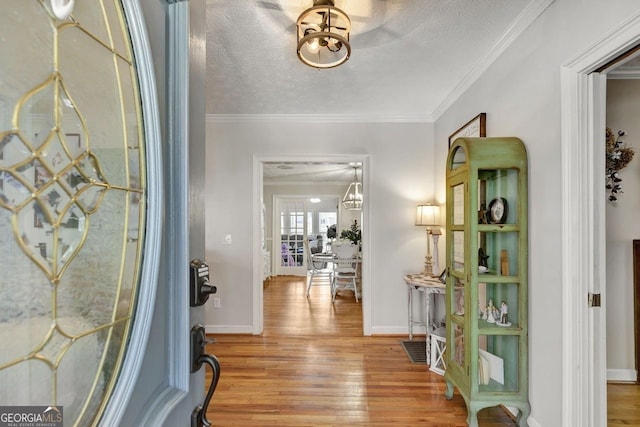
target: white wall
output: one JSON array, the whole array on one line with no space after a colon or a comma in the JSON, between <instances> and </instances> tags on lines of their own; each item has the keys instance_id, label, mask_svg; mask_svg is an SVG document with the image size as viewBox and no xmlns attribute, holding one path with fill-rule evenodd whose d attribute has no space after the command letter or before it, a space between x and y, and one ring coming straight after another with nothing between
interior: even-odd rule
<instances>
[{"instance_id":1,"label":"white wall","mask_svg":"<svg viewBox=\"0 0 640 427\"><path fill-rule=\"evenodd\" d=\"M606 123L613 131L624 130L627 134L623 139L628 147L635 147L636 155L630 164L619 173L622 183L624 193L619 196L617 202L607 204L606 213L607 222L606 226L607 254L606 266L607 276L606 294L607 322L607 358L608 378L615 379L635 380L634 327L634 292L632 239L640 239L640 223L637 216L640 211L640 138L640 80L615 80L609 79L607 83L607 118Z\"/></svg>"},{"instance_id":2,"label":"white wall","mask_svg":"<svg viewBox=\"0 0 640 427\"><path fill-rule=\"evenodd\" d=\"M562 201L561 186L560 67L600 39L610 30L638 10L640 6L636 1L603 2L598 0L556 0L436 122L436 186L439 196L444 197L445 164L448 135L479 112L487 112L487 136L516 136L521 138L527 147L529 158L529 239L530 243L529 264L529 385L532 417L540 426L558 426L562 417L562 392L561 388L562 368L562 311L564 305L573 303L561 301L562 272L561 209Z\"/></svg>"},{"instance_id":3,"label":"white wall","mask_svg":"<svg viewBox=\"0 0 640 427\"><path fill-rule=\"evenodd\" d=\"M213 279L218 287L217 297L221 298L221 309L207 308L207 327L210 332L252 332L253 273L252 268L253 243L260 244L260 236L252 236L253 218L259 218L260 212L252 212L253 157L295 156L369 155L369 191L370 229L370 252L369 256L371 291L372 333L407 333L406 288L402 278L406 274L422 271L425 248L424 229L414 226L416 204L433 199L433 125L421 123L303 123L294 122L274 123L265 122L224 123L210 121L207 125L207 180L209 190L206 196L207 224L207 259L210 263ZM222 236L227 233L232 234L233 244L224 246Z\"/></svg>"}]
</instances>

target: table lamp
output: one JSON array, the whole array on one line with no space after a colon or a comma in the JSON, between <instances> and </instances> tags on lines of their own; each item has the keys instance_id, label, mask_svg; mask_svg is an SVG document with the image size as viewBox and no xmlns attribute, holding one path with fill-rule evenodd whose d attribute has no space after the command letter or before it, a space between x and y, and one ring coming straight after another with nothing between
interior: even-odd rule
<instances>
[{"instance_id":1,"label":"table lamp","mask_svg":"<svg viewBox=\"0 0 640 427\"><path fill-rule=\"evenodd\" d=\"M426 276L431 277L435 277L439 276L438 256L438 249L437 242L441 232L439 228L440 212L440 208L438 205L426 204L417 206L415 226L426 226L427 238L427 254L425 258L425 267L423 273ZM434 254L432 259L430 248L429 235L432 236L434 247Z\"/></svg>"}]
</instances>

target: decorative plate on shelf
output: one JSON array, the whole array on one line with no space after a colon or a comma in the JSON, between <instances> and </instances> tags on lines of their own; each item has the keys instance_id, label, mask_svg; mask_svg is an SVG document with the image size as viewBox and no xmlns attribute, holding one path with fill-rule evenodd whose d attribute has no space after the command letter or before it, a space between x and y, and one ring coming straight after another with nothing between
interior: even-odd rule
<instances>
[{"instance_id":1,"label":"decorative plate on shelf","mask_svg":"<svg viewBox=\"0 0 640 427\"><path fill-rule=\"evenodd\" d=\"M496 197L489 202L487 213L487 218L489 223L494 224L505 224L508 214L508 204L506 199L501 197Z\"/></svg>"}]
</instances>

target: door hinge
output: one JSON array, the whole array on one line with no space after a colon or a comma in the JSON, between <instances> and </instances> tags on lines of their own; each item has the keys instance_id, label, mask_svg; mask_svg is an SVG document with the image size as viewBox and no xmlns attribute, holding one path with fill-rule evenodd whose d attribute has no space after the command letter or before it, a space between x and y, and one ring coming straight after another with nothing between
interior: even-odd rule
<instances>
[{"instance_id":1,"label":"door hinge","mask_svg":"<svg viewBox=\"0 0 640 427\"><path fill-rule=\"evenodd\" d=\"M592 293L588 293L588 306L591 307L601 307L601 294L599 293L596 294Z\"/></svg>"}]
</instances>

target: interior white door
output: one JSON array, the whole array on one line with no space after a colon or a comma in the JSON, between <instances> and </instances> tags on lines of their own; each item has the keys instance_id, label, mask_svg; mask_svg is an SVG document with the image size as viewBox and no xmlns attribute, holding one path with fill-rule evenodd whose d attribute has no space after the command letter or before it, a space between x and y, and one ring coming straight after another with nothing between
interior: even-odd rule
<instances>
[{"instance_id":1,"label":"interior white door","mask_svg":"<svg viewBox=\"0 0 640 427\"><path fill-rule=\"evenodd\" d=\"M276 275L289 275L306 276L307 272L306 253L304 243L307 240L308 214L307 202L305 198L285 197L276 197L275 210L274 218L276 218L276 222L274 242L275 246L271 256L275 256Z\"/></svg>"}]
</instances>

